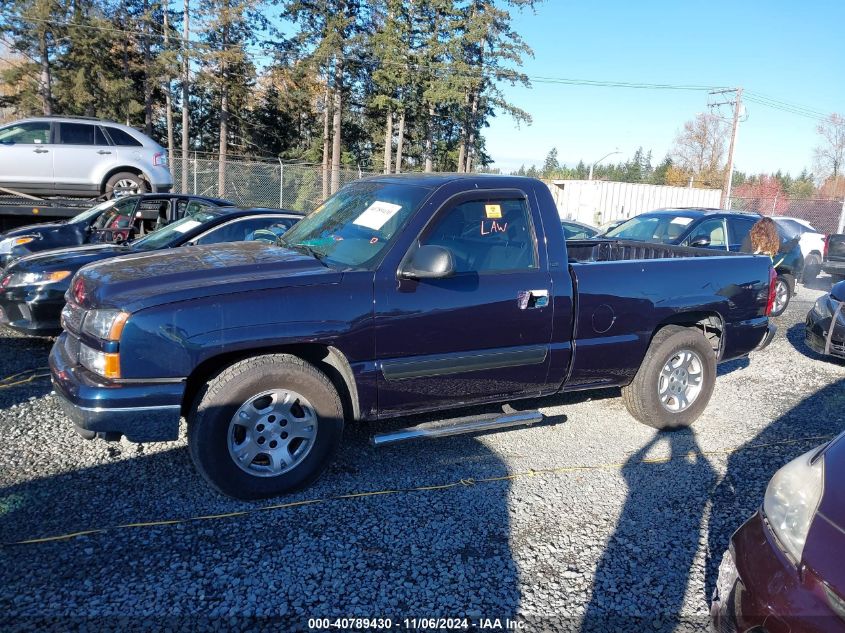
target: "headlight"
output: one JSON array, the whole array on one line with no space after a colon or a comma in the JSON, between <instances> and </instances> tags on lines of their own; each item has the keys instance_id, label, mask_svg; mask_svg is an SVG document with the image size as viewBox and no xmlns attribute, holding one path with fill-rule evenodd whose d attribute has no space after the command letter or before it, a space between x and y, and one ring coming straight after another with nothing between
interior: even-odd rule
<instances>
[{"instance_id":1,"label":"headlight","mask_svg":"<svg viewBox=\"0 0 845 633\"><path fill-rule=\"evenodd\" d=\"M108 378L120 378L120 369L119 354L115 353L106 353L92 348L84 344L80 344L78 360L80 364L89 370L102 376Z\"/></svg>"},{"instance_id":2,"label":"headlight","mask_svg":"<svg viewBox=\"0 0 845 633\"><path fill-rule=\"evenodd\" d=\"M54 271L50 272L17 272L6 275L0 283L0 287L6 288L15 287L20 287L34 285L42 285L59 282L65 279L71 275L71 271Z\"/></svg>"},{"instance_id":3,"label":"headlight","mask_svg":"<svg viewBox=\"0 0 845 633\"><path fill-rule=\"evenodd\" d=\"M772 478L765 492L763 510L771 528L780 543L796 563L800 561L808 533L823 492L824 474L823 457L811 462L811 458L820 450L816 448L784 465Z\"/></svg>"},{"instance_id":4,"label":"headlight","mask_svg":"<svg viewBox=\"0 0 845 633\"><path fill-rule=\"evenodd\" d=\"M100 310L92 310L87 312L82 323L82 332L99 339L111 341L118 341L129 314L118 310L104 309Z\"/></svg>"},{"instance_id":5,"label":"headlight","mask_svg":"<svg viewBox=\"0 0 845 633\"><path fill-rule=\"evenodd\" d=\"M10 253L13 247L31 242L35 240L37 236L22 236L18 237L6 238L0 242L0 254L6 254Z\"/></svg>"},{"instance_id":6,"label":"headlight","mask_svg":"<svg viewBox=\"0 0 845 633\"><path fill-rule=\"evenodd\" d=\"M823 318L831 317L832 313L831 301L828 295L823 296L819 297L815 303L814 308L815 312Z\"/></svg>"}]
</instances>

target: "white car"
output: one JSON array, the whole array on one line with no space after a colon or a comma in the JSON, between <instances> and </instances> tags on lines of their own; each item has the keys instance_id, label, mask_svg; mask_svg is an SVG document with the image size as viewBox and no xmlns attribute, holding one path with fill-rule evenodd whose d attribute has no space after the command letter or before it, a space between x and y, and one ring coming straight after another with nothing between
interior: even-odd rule
<instances>
[{"instance_id":1,"label":"white car","mask_svg":"<svg viewBox=\"0 0 845 633\"><path fill-rule=\"evenodd\" d=\"M111 122L88 118L51 116L27 118L0 127L0 187L16 192L46 196L76 196L95 197L105 194L109 196L151 192L168 192L172 187L172 179L167 163L167 152L155 141L131 127Z\"/></svg>"},{"instance_id":2,"label":"white car","mask_svg":"<svg viewBox=\"0 0 845 633\"><path fill-rule=\"evenodd\" d=\"M808 221L799 218L787 217L775 217L774 220L782 230L788 240L799 235L799 245L804 257L803 281L808 281L816 278L821 269L826 235L816 230Z\"/></svg>"}]
</instances>

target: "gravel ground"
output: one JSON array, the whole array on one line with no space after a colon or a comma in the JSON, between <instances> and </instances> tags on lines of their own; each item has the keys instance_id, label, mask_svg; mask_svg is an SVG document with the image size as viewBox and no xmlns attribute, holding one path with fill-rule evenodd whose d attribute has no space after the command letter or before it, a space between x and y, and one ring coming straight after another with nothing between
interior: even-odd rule
<instances>
[{"instance_id":1,"label":"gravel ground","mask_svg":"<svg viewBox=\"0 0 845 633\"><path fill-rule=\"evenodd\" d=\"M803 317L825 285L823 279L816 289L802 288L778 323L778 336L767 351L721 366L712 402L692 430L660 435L632 420L613 391L584 393L543 402L549 424L478 437L461 437L375 449L368 444L368 427L348 428L344 448L329 472L311 489L271 503L327 499L310 505L270 509L263 503L235 502L211 492L193 471L184 441L153 445L87 442L76 436L58 409L42 369L50 343L0 332L0 376L20 375L0 384L0 543L106 528L63 541L0 547L0 629L43 627L47 618L57 630L88 623L97 628L241 628L272 623L280 630L306 630L309 618L345 616L389 617L402 628L403 618L452 617L521 619L525 630L705 630L716 567L730 535L759 505L767 481L780 465L843 429L844 365L817 357L803 345ZM140 527L114 526L235 512L236 516ZM337 499L338 494L394 490L393 494ZM455 483L428 491L404 489ZM643 465L643 458L672 458Z\"/></svg>"}]
</instances>

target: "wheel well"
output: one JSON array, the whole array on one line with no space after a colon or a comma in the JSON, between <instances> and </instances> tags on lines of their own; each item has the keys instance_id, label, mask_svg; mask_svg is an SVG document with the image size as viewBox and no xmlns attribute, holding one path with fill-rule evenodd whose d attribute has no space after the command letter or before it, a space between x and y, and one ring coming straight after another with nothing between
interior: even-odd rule
<instances>
[{"instance_id":1,"label":"wheel well","mask_svg":"<svg viewBox=\"0 0 845 633\"><path fill-rule=\"evenodd\" d=\"M203 385L215 375L227 367L241 360L260 355L276 353L286 353L296 356L313 365L325 374L337 390L343 404L344 416L347 420L360 420L360 409L356 384L351 367L343 353L333 347L315 344L296 344L291 345L242 350L218 355L204 361L196 367L188 378L182 404L182 415L187 416Z\"/></svg>"},{"instance_id":2,"label":"wheel well","mask_svg":"<svg viewBox=\"0 0 845 633\"><path fill-rule=\"evenodd\" d=\"M109 179L116 174L122 172L128 172L133 173L139 176L149 184L149 179L143 171L134 167L124 166L111 169L105 175L101 183L100 190L101 194L106 192L106 185Z\"/></svg>"},{"instance_id":3,"label":"wheel well","mask_svg":"<svg viewBox=\"0 0 845 633\"><path fill-rule=\"evenodd\" d=\"M718 358L721 354L723 341L724 325L723 319L718 313L702 312L688 312L674 315L662 321L654 331L652 337L662 328L668 325L679 325L685 327L694 327L700 330L708 340L714 353Z\"/></svg>"}]
</instances>

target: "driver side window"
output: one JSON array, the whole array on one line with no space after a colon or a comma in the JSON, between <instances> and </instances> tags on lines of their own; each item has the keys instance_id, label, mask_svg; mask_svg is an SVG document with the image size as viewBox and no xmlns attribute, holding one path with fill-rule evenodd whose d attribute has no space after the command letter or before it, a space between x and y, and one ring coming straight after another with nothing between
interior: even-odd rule
<instances>
[{"instance_id":1,"label":"driver side window","mask_svg":"<svg viewBox=\"0 0 845 633\"><path fill-rule=\"evenodd\" d=\"M692 232L690 236L686 241L686 245L691 245L698 240L705 239L709 240L705 248L727 250L727 239L724 219L720 218L713 218L701 222Z\"/></svg>"},{"instance_id":2,"label":"driver side window","mask_svg":"<svg viewBox=\"0 0 845 633\"><path fill-rule=\"evenodd\" d=\"M436 245L449 249L453 256L456 273L474 272L478 273L529 270L538 267L534 235L527 204L524 199L472 200L454 206L439 217L434 226L421 241L421 245Z\"/></svg>"}]
</instances>

